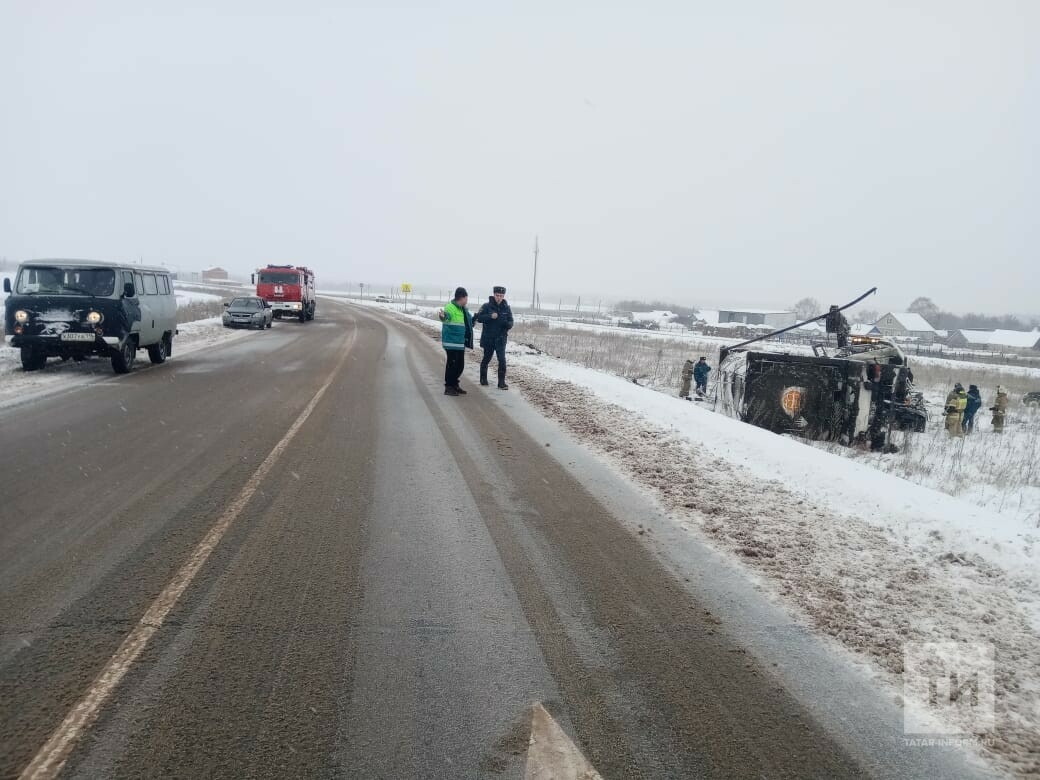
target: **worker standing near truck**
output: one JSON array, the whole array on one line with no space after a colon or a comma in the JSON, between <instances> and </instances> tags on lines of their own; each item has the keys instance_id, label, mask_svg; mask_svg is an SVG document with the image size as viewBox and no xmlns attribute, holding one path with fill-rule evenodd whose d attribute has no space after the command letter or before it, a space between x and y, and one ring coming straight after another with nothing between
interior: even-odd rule
<instances>
[{"instance_id":1,"label":"worker standing near truck","mask_svg":"<svg viewBox=\"0 0 1040 780\"><path fill-rule=\"evenodd\" d=\"M692 360L686 359L682 369L681 378L682 382L679 397L689 400L690 390L694 372L694 364Z\"/></svg>"},{"instance_id":2,"label":"worker standing near truck","mask_svg":"<svg viewBox=\"0 0 1040 780\"><path fill-rule=\"evenodd\" d=\"M706 357L702 356L694 367L693 372L698 400L707 394L707 384L708 376L711 371L711 367L706 361Z\"/></svg>"},{"instance_id":3,"label":"worker standing near truck","mask_svg":"<svg viewBox=\"0 0 1040 780\"><path fill-rule=\"evenodd\" d=\"M967 396L962 385L958 381L947 397L944 408L945 416L945 425L948 435L952 437L960 437L964 436L963 425L963 414L967 405Z\"/></svg>"},{"instance_id":4,"label":"worker standing near truck","mask_svg":"<svg viewBox=\"0 0 1040 780\"><path fill-rule=\"evenodd\" d=\"M992 423L993 432L1003 432L1005 422L1008 400L1006 391L998 385L996 393L996 399L994 405L989 410L993 412Z\"/></svg>"}]
</instances>

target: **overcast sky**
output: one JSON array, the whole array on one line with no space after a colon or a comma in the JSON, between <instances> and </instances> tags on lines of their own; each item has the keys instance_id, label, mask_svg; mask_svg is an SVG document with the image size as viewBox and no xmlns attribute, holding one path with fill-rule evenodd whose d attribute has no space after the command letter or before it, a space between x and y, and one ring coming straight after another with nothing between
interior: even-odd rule
<instances>
[{"instance_id":1,"label":"overcast sky","mask_svg":"<svg viewBox=\"0 0 1040 780\"><path fill-rule=\"evenodd\" d=\"M827 303L845 301L874 284L881 290L869 307L901 310L916 295L929 295L946 310L1040 313L1037 248L1040 237L1040 1L1022 0L676 2L672 3L452 3L439 5L312 3L61 2L0 1L0 257L137 258L191 271L214 263L242 273L272 261L312 265L326 281L467 286L476 297L503 283L515 301L530 299L533 239L541 236L540 288L544 302L566 293L595 298L654 297L690 304L786 307L807 294Z\"/></svg>"}]
</instances>

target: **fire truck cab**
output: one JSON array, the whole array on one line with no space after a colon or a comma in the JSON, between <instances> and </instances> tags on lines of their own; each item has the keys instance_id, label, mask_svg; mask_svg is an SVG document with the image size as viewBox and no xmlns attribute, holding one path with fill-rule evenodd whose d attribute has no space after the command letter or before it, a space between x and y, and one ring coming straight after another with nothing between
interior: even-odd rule
<instances>
[{"instance_id":1,"label":"fire truck cab","mask_svg":"<svg viewBox=\"0 0 1040 780\"><path fill-rule=\"evenodd\" d=\"M257 295L269 303L276 318L292 317L304 322L314 319L316 307L314 273L308 268L290 265L269 265L253 274Z\"/></svg>"}]
</instances>

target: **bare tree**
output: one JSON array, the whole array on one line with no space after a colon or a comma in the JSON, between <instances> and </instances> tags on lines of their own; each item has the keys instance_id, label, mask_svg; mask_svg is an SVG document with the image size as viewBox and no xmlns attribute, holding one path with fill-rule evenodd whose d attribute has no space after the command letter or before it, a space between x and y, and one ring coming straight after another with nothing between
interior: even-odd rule
<instances>
[{"instance_id":1,"label":"bare tree","mask_svg":"<svg viewBox=\"0 0 1040 780\"><path fill-rule=\"evenodd\" d=\"M853 318L854 323L874 324L879 318L879 314L876 310L864 309L856 312Z\"/></svg>"},{"instance_id":2,"label":"bare tree","mask_svg":"<svg viewBox=\"0 0 1040 780\"><path fill-rule=\"evenodd\" d=\"M907 311L913 313L917 313L930 323L934 325L938 320L940 312L939 307L928 297L921 296L915 299L908 307Z\"/></svg>"},{"instance_id":3,"label":"bare tree","mask_svg":"<svg viewBox=\"0 0 1040 780\"><path fill-rule=\"evenodd\" d=\"M795 303L793 308L797 318L799 321L808 320L824 313L821 309L821 304L814 298L810 297L806 297Z\"/></svg>"}]
</instances>

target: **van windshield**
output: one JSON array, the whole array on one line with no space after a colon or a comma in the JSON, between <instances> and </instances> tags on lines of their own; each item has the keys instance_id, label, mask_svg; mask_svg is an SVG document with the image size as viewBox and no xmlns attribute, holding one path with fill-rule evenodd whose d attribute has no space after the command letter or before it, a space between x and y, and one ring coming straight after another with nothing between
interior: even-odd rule
<instances>
[{"instance_id":1,"label":"van windshield","mask_svg":"<svg viewBox=\"0 0 1040 780\"><path fill-rule=\"evenodd\" d=\"M259 276L259 283L264 284L300 284L299 274L294 272L261 272Z\"/></svg>"},{"instance_id":2,"label":"van windshield","mask_svg":"<svg viewBox=\"0 0 1040 780\"><path fill-rule=\"evenodd\" d=\"M116 275L112 269L92 268L73 268L57 266L29 266L21 269L18 275L15 289L18 294L84 295L100 297L113 295Z\"/></svg>"}]
</instances>

